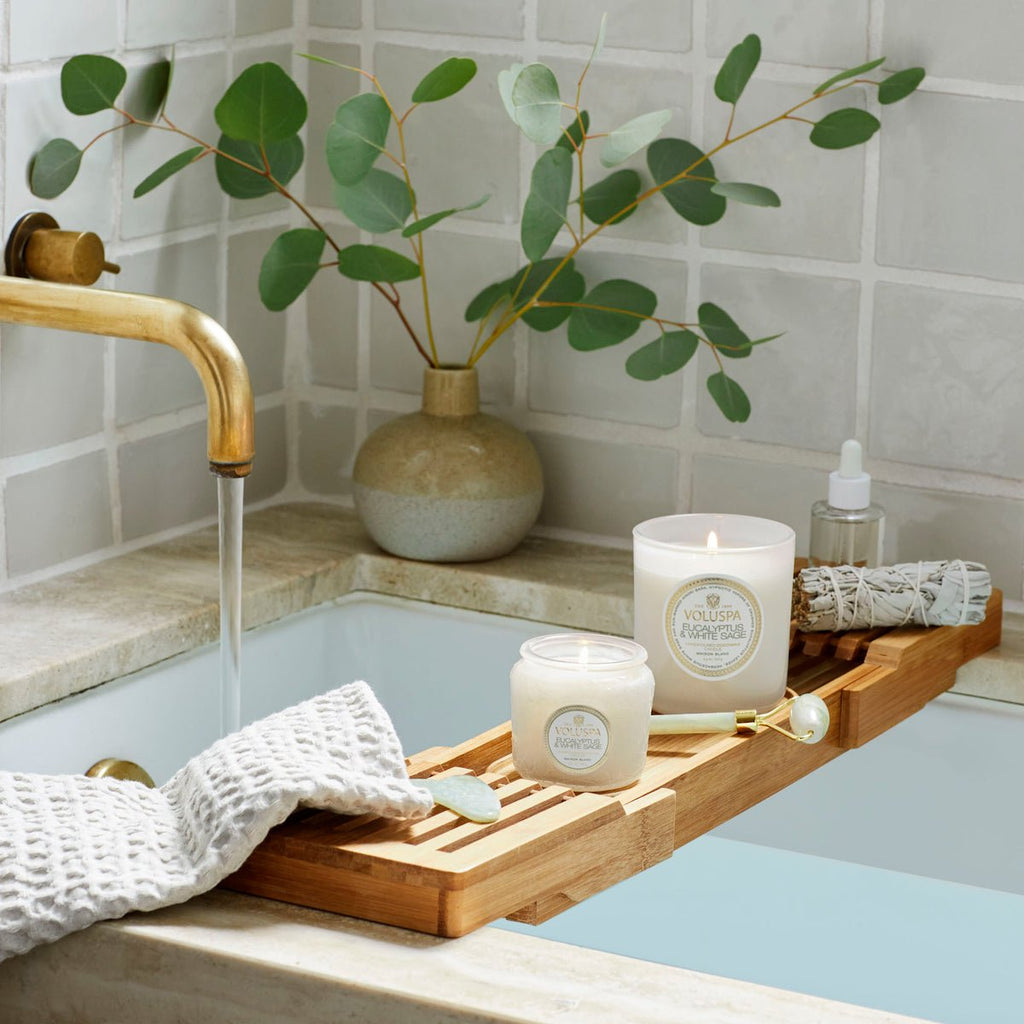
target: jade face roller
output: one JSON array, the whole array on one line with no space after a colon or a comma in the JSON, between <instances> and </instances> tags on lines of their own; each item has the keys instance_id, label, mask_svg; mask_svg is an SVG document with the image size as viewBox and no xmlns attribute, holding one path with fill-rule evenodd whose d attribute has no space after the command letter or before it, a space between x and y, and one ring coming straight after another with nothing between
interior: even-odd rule
<instances>
[{"instance_id":1,"label":"jade face roller","mask_svg":"<svg viewBox=\"0 0 1024 1024\"><path fill-rule=\"evenodd\" d=\"M752 710L746 711L655 715L651 716L650 735L720 733L756 733L763 726L797 741L810 744L818 743L827 733L830 721L828 707L821 698L813 694L805 694L789 698L768 712L760 714ZM789 731L767 719L789 707Z\"/></svg>"}]
</instances>

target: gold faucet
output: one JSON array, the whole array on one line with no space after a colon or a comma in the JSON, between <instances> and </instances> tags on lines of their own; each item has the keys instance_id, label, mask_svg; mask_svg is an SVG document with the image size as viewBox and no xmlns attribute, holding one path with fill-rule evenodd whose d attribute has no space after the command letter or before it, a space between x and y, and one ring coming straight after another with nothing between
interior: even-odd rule
<instances>
[{"instance_id":1,"label":"gold faucet","mask_svg":"<svg viewBox=\"0 0 1024 1024\"><path fill-rule=\"evenodd\" d=\"M58 231L56 221L44 214L29 214L18 222L7 242L7 270L19 276L0 276L0 321L167 344L182 353L197 371L204 389L208 412L208 455L211 471L223 477L244 477L251 471L254 454L254 402L247 369L235 343L215 320L192 306L173 300L149 295L93 289L80 284L50 283L55 280L96 280L103 269L113 269L104 260L101 243L97 256L90 256L96 273L70 268L61 254L80 262L84 251L95 254L94 234L76 236L87 243L75 245L67 236L78 233ZM49 280L37 280L29 275L46 276Z\"/></svg>"}]
</instances>

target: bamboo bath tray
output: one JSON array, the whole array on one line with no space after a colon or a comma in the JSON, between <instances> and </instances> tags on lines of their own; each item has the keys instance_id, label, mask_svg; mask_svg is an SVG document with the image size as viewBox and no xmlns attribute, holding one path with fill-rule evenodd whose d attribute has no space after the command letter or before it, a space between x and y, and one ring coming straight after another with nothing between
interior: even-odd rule
<instances>
[{"instance_id":1,"label":"bamboo bath tray","mask_svg":"<svg viewBox=\"0 0 1024 1024\"><path fill-rule=\"evenodd\" d=\"M431 748L408 759L411 776L471 773L480 775L498 792L503 812L495 824L473 824L439 807L425 819L410 823L306 810L274 829L239 871L222 883L226 888L442 936L459 936L501 917L538 924L609 886L671 856L673 851L850 749L862 745L915 712L953 684L957 667L1000 642L1001 595L994 591L985 621L975 626L881 630L839 634L793 634L788 685L798 692L814 692L826 702L832 719L828 735L817 745L798 744L766 728L755 735L652 736L645 770L637 784L610 794L581 793L520 778L511 767L511 732L507 723L452 748Z\"/></svg>"}]
</instances>

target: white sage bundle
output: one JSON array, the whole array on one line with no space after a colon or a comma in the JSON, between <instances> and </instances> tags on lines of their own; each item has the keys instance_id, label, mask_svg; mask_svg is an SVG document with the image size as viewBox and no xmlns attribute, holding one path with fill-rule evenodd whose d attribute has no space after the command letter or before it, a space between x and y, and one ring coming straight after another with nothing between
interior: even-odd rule
<instances>
[{"instance_id":1,"label":"white sage bundle","mask_svg":"<svg viewBox=\"0 0 1024 1024\"><path fill-rule=\"evenodd\" d=\"M979 562L949 561L908 563L871 569L846 565L813 567L801 570L794 581L793 614L798 629L805 632L850 630L909 625L931 626L975 624L984 620L987 602L992 590L989 572Z\"/></svg>"}]
</instances>

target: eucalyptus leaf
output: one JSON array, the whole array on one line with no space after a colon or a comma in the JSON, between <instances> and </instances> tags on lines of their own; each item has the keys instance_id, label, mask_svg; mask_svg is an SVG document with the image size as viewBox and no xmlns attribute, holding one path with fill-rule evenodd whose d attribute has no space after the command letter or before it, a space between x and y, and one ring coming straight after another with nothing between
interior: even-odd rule
<instances>
[{"instance_id":1,"label":"eucalyptus leaf","mask_svg":"<svg viewBox=\"0 0 1024 1024\"><path fill-rule=\"evenodd\" d=\"M635 201L641 190L642 182L640 174L634 170L624 169L615 172L586 189L582 196L584 215L595 224L618 223L632 215L636 210Z\"/></svg>"},{"instance_id":2,"label":"eucalyptus leaf","mask_svg":"<svg viewBox=\"0 0 1024 1024\"><path fill-rule=\"evenodd\" d=\"M61 94L65 106L72 114L87 115L112 108L127 79L127 72L119 62L108 57L97 55L81 55L70 58L63 66L61 72Z\"/></svg>"},{"instance_id":3,"label":"eucalyptus leaf","mask_svg":"<svg viewBox=\"0 0 1024 1024\"><path fill-rule=\"evenodd\" d=\"M866 73L880 66L884 63L886 58L884 57L865 63L853 68L840 72L817 87L814 91L814 95L819 95L833 86L843 81L857 77L862 74Z\"/></svg>"},{"instance_id":4,"label":"eucalyptus leaf","mask_svg":"<svg viewBox=\"0 0 1024 1024\"><path fill-rule=\"evenodd\" d=\"M320 263L326 238L322 231L301 228L288 231L276 238L262 261L259 276L259 290L262 301L268 309L276 311L283 310L302 294L320 268Z\"/></svg>"},{"instance_id":5,"label":"eucalyptus leaf","mask_svg":"<svg viewBox=\"0 0 1024 1024\"><path fill-rule=\"evenodd\" d=\"M610 132L603 141L600 156L601 163L607 167L615 166L650 144L661 132L672 116L671 110L664 109L638 116Z\"/></svg>"},{"instance_id":6,"label":"eucalyptus leaf","mask_svg":"<svg viewBox=\"0 0 1024 1024\"><path fill-rule=\"evenodd\" d=\"M706 383L709 392L723 415L732 422L745 422L749 417L751 410L749 398L737 382L721 371L708 377Z\"/></svg>"},{"instance_id":7,"label":"eucalyptus leaf","mask_svg":"<svg viewBox=\"0 0 1024 1024\"><path fill-rule=\"evenodd\" d=\"M489 285L480 291L468 304L464 314L464 319L468 322L475 322L488 316L501 299L511 295L514 278L510 278Z\"/></svg>"},{"instance_id":8,"label":"eucalyptus leaf","mask_svg":"<svg viewBox=\"0 0 1024 1024\"><path fill-rule=\"evenodd\" d=\"M766 187L754 184L734 182L717 182L711 185L710 191L717 195L750 205L766 207L781 207L781 199L774 191Z\"/></svg>"},{"instance_id":9,"label":"eucalyptus leaf","mask_svg":"<svg viewBox=\"0 0 1024 1024\"><path fill-rule=\"evenodd\" d=\"M724 102L734 104L738 101L758 63L761 55L761 43L758 35L750 34L740 43L734 46L726 58L715 79L714 88L715 95Z\"/></svg>"},{"instance_id":10,"label":"eucalyptus leaf","mask_svg":"<svg viewBox=\"0 0 1024 1024\"><path fill-rule=\"evenodd\" d=\"M573 310L568 322L568 339L571 346L580 351L590 351L618 344L634 334L653 313L657 304L657 297L651 290L635 282L623 279L613 279L598 284L581 300L581 306Z\"/></svg>"},{"instance_id":11,"label":"eucalyptus leaf","mask_svg":"<svg viewBox=\"0 0 1024 1024\"><path fill-rule=\"evenodd\" d=\"M625 367L628 374L637 380L652 381L678 371L689 361L697 350L700 340L696 334L688 330L677 330L662 333L659 337L632 353L626 362Z\"/></svg>"},{"instance_id":12,"label":"eucalyptus leaf","mask_svg":"<svg viewBox=\"0 0 1024 1024\"><path fill-rule=\"evenodd\" d=\"M585 135L589 128L590 120L589 113L585 110L581 110L578 115L563 131L556 144L572 153L576 151L583 143Z\"/></svg>"},{"instance_id":13,"label":"eucalyptus leaf","mask_svg":"<svg viewBox=\"0 0 1024 1024\"><path fill-rule=\"evenodd\" d=\"M519 283L520 276L525 274L525 278L517 296L516 304L518 309L529 299L537 295L540 302L566 303L566 305L549 307L545 306L530 308L523 313L521 319L530 328L539 332L547 332L555 329L567 320L575 308L567 304L579 302L587 291L584 276L576 270L570 260L541 292L542 285L560 263L562 258L551 258L522 269L513 281L513 286Z\"/></svg>"},{"instance_id":14,"label":"eucalyptus leaf","mask_svg":"<svg viewBox=\"0 0 1024 1024\"><path fill-rule=\"evenodd\" d=\"M926 73L924 68L914 67L893 74L881 82L878 88L878 99L881 104L885 105L900 101L916 90L923 80Z\"/></svg>"},{"instance_id":15,"label":"eucalyptus leaf","mask_svg":"<svg viewBox=\"0 0 1024 1024\"><path fill-rule=\"evenodd\" d=\"M263 154L255 143L238 140L222 135L218 143L219 152L215 158L215 169L218 182L225 193L234 198L253 199L276 192L274 185L266 175L250 169L228 158L233 157L252 167L260 168L264 166ZM271 174L281 185L286 185L298 171L304 159L304 148L300 137L296 135L280 142L268 144L264 150Z\"/></svg>"},{"instance_id":16,"label":"eucalyptus leaf","mask_svg":"<svg viewBox=\"0 0 1024 1024\"><path fill-rule=\"evenodd\" d=\"M533 262L542 259L565 223L567 206L572 185L573 159L567 150L557 146L543 152L533 168L530 190L524 205L521 223L521 243L526 256Z\"/></svg>"},{"instance_id":17,"label":"eucalyptus leaf","mask_svg":"<svg viewBox=\"0 0 1024 1024\"><path fill-rule=\"evenodd\" d=\"M355 280L395 283L420 277L420 269L417 263L401 254L380 246L355 244L347 247L338 254L338 269L341 274Z\"/></svg>"},{"instance_id":18,"label":"eucalyptus leaf","mask_svg":"<svg viewBox=\"0 0 1024 1024\"><path fill-rule=\"evenodd\" d=\"M158 116L166 101L170 86L173 64L167 60L159 60L145 67L134 75L125 100L125 106L130 109L137 118L147 121L152 121Z\"/></svg>"},{"instance_id":19,"label":"eucalyptus leaf","mask_svg":"<svg viewBox=\"0 0 1024 1024\"><path fill-rule=\"evenodd\" d=\"M342 103L337 109L334 120L328 129L326 139L326 160L333 179L340 185L355 185L365 176L385 149L391 115L386 101L378 93L361 93Z\"/></svg>"},{"instance_id":20,"label":"eucalyptus leaf","mask_svg":"<svg viewBox=\"0 0 1024 1024\"><path fill-rule=\"evenodd\" d=\"M811 142L820 148L833 149L842 149L863 143L870 139L880 127L879 120L866 111L858 108L844 108L829 113L814 125L809 136Z\"/></svg>"},{"instance_id":21,"label":"eucalyptus leaf","mask_svg":"<svg viewBox=\"0 0 1024 1024\"><path fill-rule=\"evenodd\" d=\"M471 81L477 72L477 65L471 58L451 57L446 60L429 72L417 85L412 95L412 102L417 104L439 101L457 93Z\"/></svg>"},{"instance_id":22,"label":"eucalyptus leaf","mask_svg":"<svg viewBox=\"0 0 1024 1024\"><path fill-rule=\"evenodd\" d=\"M441 221L453 215L479 208L491 198L490 194L486 194L475 202L464 206L452 208L430 214L406 226L402 232L403 237L411 237L424 231Z\"/></svg>"},{"instance_id":23,"label":"eucalyptus leaf","mask_svg":"<svg viewBox=\"0 0 1024 1024\"><path fill-rule=\"evenodd\" d=\"M748 336L722 308L710 302L703 302L698 309L698 321L707 338L720 354L732 358L744 358L751 354L752 344Z\"/></svg>"},{"instance_id":24,"label":"eucalyptus leaf","mask_svg":"<svg viewBox=\"0 0 1024 1024\"><path fill-rule=\"evenodd\" d=\"M134 190L133 197L138 198L148 193L176 173L196 160L199 156L207 151L204 146L196 146L188 149L169 159L148 175Z\"/></svg>"},{"instance_id":25,"label":"eucalyptus leaf","mask_svg":"<svg viewBox=\"0 0 1024 1024\"><path fill-rule=\"evenodd\" d=\"M307 116L307 103L302 91L280 66L272 62L262 62L245 69L228 88L214 109L215 120L224 134L231 138L263 145L283 141L293 136L302 128Z\"/></svg>"},{"instance_id":26,"label":"eucalyptus leaf","mask_svg":"<svg viewBox=\"0 0 1024 1024\"><path fill-rule=\"evenodd\" d=\"M532 63L522 68L516 76L511 88L510 97L514 120L530 141L545 145L555 143L562 134L561 121L562 107L557 80L550 68L540 63Z\"/></svg>"},{"instance_id":27,"label":"eucalyptus leaf","mask_svg":"<svg viewBox=\"0 0 1024 1024\"><path fill-rule=\"evenodd\" d=\"M356 226L372 233L385 233L402 228L412 211L413 201L405 181L391 173L373 168L354 186L335 185L334 196L337 206Z\"/></svg>"},{"instance_id":28,"label":"eucalyptus leaf","mask_svg":"<svg viewBox=\"0 0 1024 1024\"><path fill-rule=\"evenodd\" d=\"M45 199L54 199L67 189L77 176L83 153L75 144L66 139L58 138L46 143L33 158L29 172L29 181L30 189L35 196Z\"/></svg>"},{"instance_id":29,"label":"eucalyptus leaf","mask_svg":"<svg viewBox=\"0 0 1024 1024\"><path fill-rule=\"evenodd\" d=\"M604 46L608 14L604 12L601 17L598 30L597 36L591 52L584 69L584 76L592 64L598 57Z\"/></svg>"},{"instance_id":30,"label":"eucalyptus leaf","mask_svg":"<svg viewBox=\"0 0 1024 1024\"><path fill-rule=\"evenodd\" d=\"M512 98L512 89L519 74L526 65L519 63L513 63L509 69L502 70L497 77L499 94L508 115L512 121L516 123L516 116Z\"/></svg>"},{"instance_id":31,"label":"eucalyptus leaf","mask_svg":"<svg viewBox=\"0 0 1024 1024\"><path fill-rule=\"evenodd\" d=\"M715 176L713 164L696 146L684 140L669 138L656 141L647 149L647 161L650 172L656 183L661 184L692 168L689 172L703 180L686 178L662 188L662 195L674 210L687 221L702 226L714 223L724 215L727 204L725 197L717 195L710 190Z\"/></svg>"}]
</instances>

